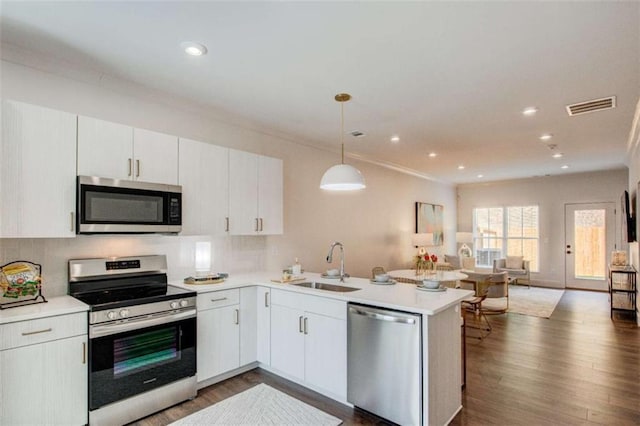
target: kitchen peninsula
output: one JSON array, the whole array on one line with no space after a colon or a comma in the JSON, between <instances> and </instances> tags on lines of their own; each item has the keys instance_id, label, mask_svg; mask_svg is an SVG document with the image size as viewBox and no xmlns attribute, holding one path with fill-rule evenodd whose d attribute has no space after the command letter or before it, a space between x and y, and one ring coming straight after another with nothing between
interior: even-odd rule
<instances>
[{"instance_id":1,"label":"kitchen peninsula","mask_svg":"<svg viewBox=\"0 0 640 426\"><path fill-rule=\"evenodd\" d=\"M204 387L258 366L347 404L347 302L422 315L422 424L437 425L447 424L461 408L461 327L460 301L472 295L473 291L454 289L438 292L419 291L413 284L377 285L364 278L347 278L343 284L334 279L322 278L320 274L305 273L305 281L342 285L359 289L351 292L336 292L273 282L274 274L261 273L231 276L224 283L205 285L189 285L177 282L169 284L198 291L198 388ZM391 354L403 348L381 348Z\"/></svg>"}]
</instances>

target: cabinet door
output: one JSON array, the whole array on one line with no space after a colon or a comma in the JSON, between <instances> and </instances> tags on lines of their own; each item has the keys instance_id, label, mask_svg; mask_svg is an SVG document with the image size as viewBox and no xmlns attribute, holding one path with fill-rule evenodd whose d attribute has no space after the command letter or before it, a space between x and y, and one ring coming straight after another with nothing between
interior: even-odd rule
<instances>
[{"instance_id":1,"label":"cabinet door","mask_svg":"<svg viewBox=\"0 0 640 426\"><path fill-rule=\"evenodd\" d=\"M305 339L305 381L338 396L346 399L347 381L347 330L346 321L306 312L305 316L307 319Z\"/></svg>"},{"instance_id":2,"label":"cabinet door","mask_svg":"<svg viewBox=\"0 0 640 426\"><path fill-rule=\"evenodd\" d=\"M179 143L179 183L182 187L183 214L182 235L225 235L227 231L229 179L229 149L201 142L180 138Z\"/></svg>"},{"instance_id":3,"label":"cabinet door","mask_svg":"<svg viewBox=\"0 0 640 426\"><path fill-rule=\"evenodd\" d=\"M75 237L74 231L76 156L76 115L13 101L3 101L2 106L2 136L0 142L0 194L2 202L0 206L0 237Z\"/></svg>"},{"instance_id":4,"label":"cabinet door","mask_svg":"<svg viewBox=\"0 0 640 426\"><path fill-rule=\"evenodd\" d=\"M251 363L257 361L257 313L256 308L257 296L257 287L253 286L249 287L240 288L240 365L243 366Z\"/></svg>"},{"instance_id":5,"label":"cabinet door","mask_svg":"<svg viewBox=\"0 0 640 426\"><path fill-rule=\"evenodd\" d=\"M0 407L0 425L34 425L38 424L83 425L88 423L87 413L88 389L88 370L86 362L87 336L77 336L8 350L0 351L0 393L2 400Z\"/></svg>"},{"instance_id":6,"label":"cabinet door","mask_svg":"<svg viewBox=\"0 0 640 426\"><path fill-rule=\"evenodd\" d=\"M258 227L258 209L257 205L258 199L258 155L231 149L229 153L229 230L231 235L256 235Z\"/></svg>"},{"instance_id":7,"label":"cabinet door","mask_svg":"<svg viewBox=\"0 0 640 426\"><path fill-rule=\"evenodd\" d=\"M239 313L239 304L198 312L197 349L197 380L202 381L239 367L239 327L237 320Z\"/></svg>"},{"instance_id":8,"label":"cabinet door","mask_svg":"<svg viewBox=\"0 0 640 426\"><path fill-rule=\"evenodd\" d=\"M258 167L258 215L261 221L260 234L283 234L283 162L279 159L263 156L259 156Z\"/></svg>"},{"instance_id":9,"label":"cabinet door","mask_svg":"<svg viewBox=\"0 0 640 426\"><path fill-rule=\"evenodd\" d=\"M135 180L167 184L174 185L178 185L178 137L142 129L135 128L133 134L133 154L135 162L134 167Z\"/></svg>"},{"instance_id":10,"label":"cabinet door","mask_svg":"<svg viewBox=\"0 0 640 426\"><path fill-rule=\"evenodd\" d=\"M298 379L304 380L305 351L304 346L304 336L301 323L304 317L303 311L279 305L271 305L271 365L272 367Z\"/></svg>"},{"instance_id":11,"label":"cabinet door","mask_svg":"<svg viewBox=\"0 0 640 426\"><path fill-rule=\"evenodd\" d=\"M271 330L271 299L270 289L267 287L257 287L257 298L256 302L257 322L257 361L270 366Z\"/></svg>"},{"instance_id":12,"label":"cabinet door","mask_svg":"<svg viewBox=\"0 0 640 426\"><path fill-rule=\"evenodd\" d=\"M119 179L133 180L133 131L132 127L88 117L78 116L78 175L96 176Z\"/></svg>"}]
</instances>

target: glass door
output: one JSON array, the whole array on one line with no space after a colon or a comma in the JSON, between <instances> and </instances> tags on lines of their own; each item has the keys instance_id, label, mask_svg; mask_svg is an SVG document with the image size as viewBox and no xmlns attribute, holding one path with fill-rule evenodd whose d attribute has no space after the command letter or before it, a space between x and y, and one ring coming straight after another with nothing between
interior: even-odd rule
<instances>
[{"instance_id":1,"label":"glass door","mask_svg":"<svg viewBox=\"0 0 640 426\"><path fill-rule=\"evenodd\" d=\"M565 204L565 287L589 290L607 291L607 266L609 253L615 249L615 203L593 203L589 204Z\"/></svg>"}]
</instances>

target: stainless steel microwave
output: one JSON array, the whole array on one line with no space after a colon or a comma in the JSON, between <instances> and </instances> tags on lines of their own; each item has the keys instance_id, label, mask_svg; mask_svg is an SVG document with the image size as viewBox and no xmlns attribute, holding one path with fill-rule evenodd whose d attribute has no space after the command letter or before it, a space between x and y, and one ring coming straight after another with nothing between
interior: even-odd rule
<instances>
[{"instance_id":1,"label":"stainless steel microwave","mask_svg":"<svg viewBox=\"0 0 640 426\"><path fill-rule=\"evenodd\" d=\"M85 176L77 176L77 194L76 229L78 234L163 233L177 233L181 231L182 219L182 186Z\"/></svg>"}]
</instances>

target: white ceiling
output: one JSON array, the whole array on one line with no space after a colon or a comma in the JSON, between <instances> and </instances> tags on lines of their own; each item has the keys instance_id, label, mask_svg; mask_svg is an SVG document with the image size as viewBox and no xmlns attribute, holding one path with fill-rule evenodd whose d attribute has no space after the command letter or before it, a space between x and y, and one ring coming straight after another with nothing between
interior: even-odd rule
<instances>
[{"instance_id":1,"label":"white ceiling","mask_svg":"<svg viewBox=\"0 0 640 426\"><path fill-rule=\"evenodd\" d=\"M640 95L640 2L625 2L184 2L1 2L2 42L19 48L55 56L77 65L202 103L298 140L335 150L339 148L340 106L332 99L337 92L349 92L354 98L345 105L346 129L366 132L365 138L345 137L346 151L360 158L395 165L453 183L476 182L479 173L489 180L622 168L635 107ZM616 95L618 108L569 118L565 110L566 104ZM199 58L189 57L179 48L182 41L198 41L208 46L209 54ZM538 135L550 131L564 158L556 161ZM535 117L523 117L520 110L532 104L541 110ZM401 136L401 143L389 143L392 134ZM439 154L434 160L426 156L431 150Z\"/></svg>"}]
</instances>

